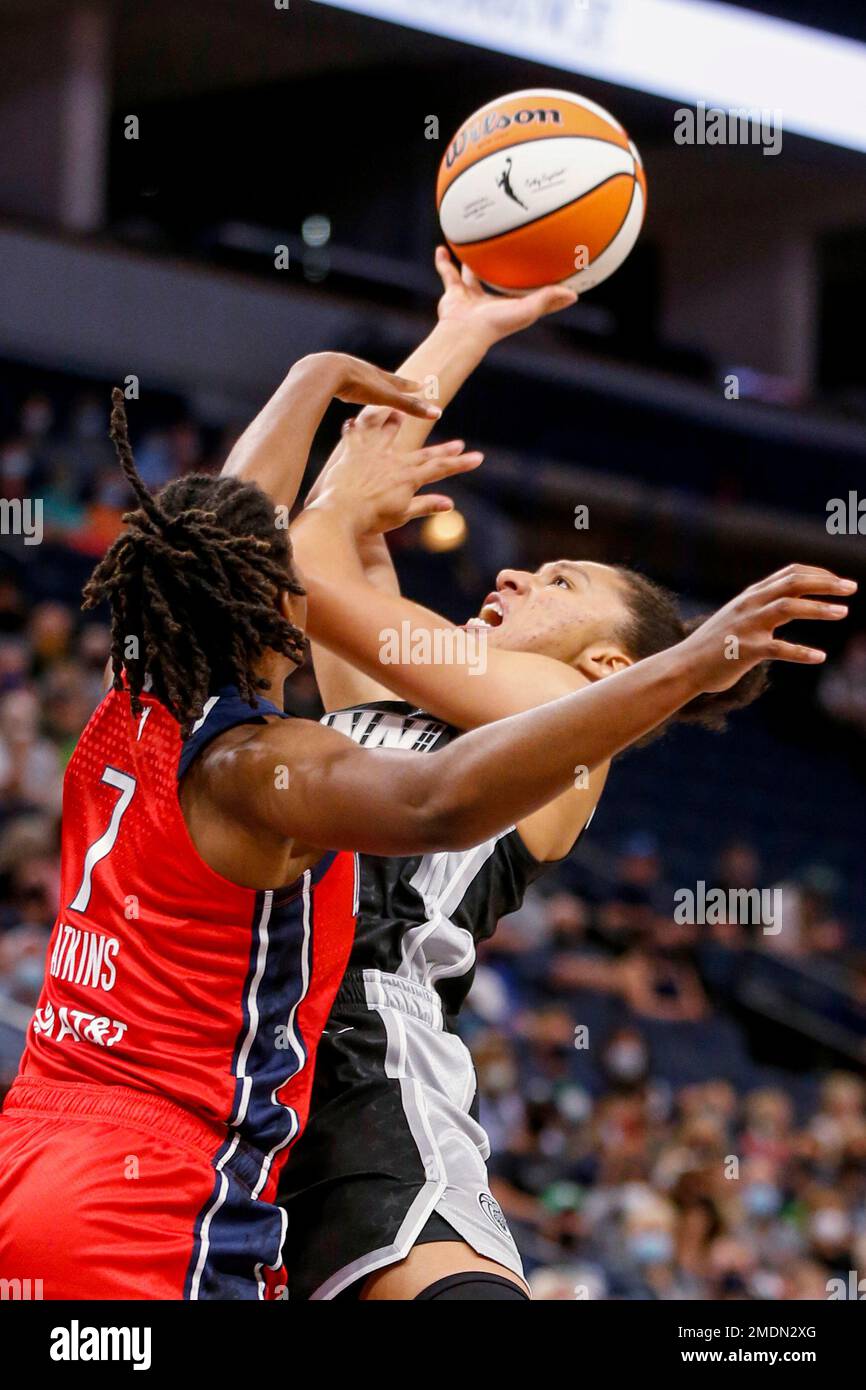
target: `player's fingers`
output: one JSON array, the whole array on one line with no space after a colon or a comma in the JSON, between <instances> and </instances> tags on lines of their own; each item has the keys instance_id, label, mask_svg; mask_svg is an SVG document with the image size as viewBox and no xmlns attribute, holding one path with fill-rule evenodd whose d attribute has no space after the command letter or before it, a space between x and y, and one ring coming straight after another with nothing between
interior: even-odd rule
<instances>
[{"instance_id":1,"label":"player's fingers","mask_svg":"<svg viewBox=\"0 0 866 1390\"><path fill-rule=\"evenodd\" d=\"M461 271L461 277L464 285L471 289L481 290L482 287L477 277L467 264L463 263Z\"/></svg>"},{"instance_id":2,"label":"player's fingers","mask_svg":"<svg viewBox=\"0 0 866 1390\"><path fill-rule=\"evenodd\" d=\"M769 644L765 654L765 659L782 661L798 664L822 664L826 659L826 654L823 650L778 640L775 640Z\"/></svg>"},{"instance_id":3,"label":"player's fingers","mask_svg":"<svg viewBox=\"0 0 866 1390\"><path fill-rule=\"evenodd\" d=\"M785 593L804 594L851 594L857 591L857 582L841 576L823 567L792 564L769 576L753 587L764 597L774 597Z\"/></svg>"},{"instance_id":4,"label":"player's fingers","mask_svg":"<svg viewBox=\"0 0 866 1390\"><path fill-rule=\"evenodd\" d=\"M353 376L344 389L348 395L370 397L370 404L378 404L378 394L389 389L405 393L416 393L422 391L423 383L407 378L359 359L353 359Z\"/></svg>"},{"instance_id":5,"label":"player's fingers","mask_svg":"<svg viewBox=\"0 0 866 1390\"><path fill-rule=\"evenodd\" d=\"M417 486L424 486L437 480L474 470L483 462L483 454L479 451L474 451L467 453L463 453L453 456L444 455L430 460L419 468L416 476Z\"/></svg>"},{"instance_id":6,"label":"player's fingers","mask_svg":"<svg viewBox=\"0 0 866 1390\"><path fill-rule=\"evenodd\" d=\"M361 413L357 420L358 429L367 430L374 430L391 435L399 429L405 418L401 410L395 410L384 407L375 407Z\"/></svg>"},{"instance_id":7,"label":"player's fingers","mask_svg":"<svg viewBox=\"0 0 866 1390\"><path fill-rule=\"evenodd\" d=\"M425 446L413 451L407 455L407 461L413 465L420 466L430 459L439 457L443 455L451 455L461 453L465 447L465 442L461 439L455 439L440 444Z\"/></svg>"},{"instance_id":8,"label":"player's fingers","mask_svg":"<svg viewBox=\"0 0 866 1390\"><path fill-rule=\"evenodd\" d=\"M793 564L770 576L763 582L766 587L772 587L788 585L800 586L804 583L850 584L854 582L823 566L808 564Z\"/></svg>"},{"instance_id":9,"label":"player's fingers","mask_svg":"<svg viewBox=\"0 0 866 1390\"><path fill-rule=\"evenodd\" d=\"M764 612L774 628L778 625L798 620L819 621L834 621L843 619L849 614L847 605L830 603L814 599L782 596L765 605Z\"/></svg>"},{"instance_id":10,"label":"player's fingers","mask_svg":"<svg viewBox=\"0 0 866 1390\"><path fill-rule=\"evenodd\" d=\"M377 427L381 425L391 412L390 408L386 406L365 406L350 423L366 427L370 425Z\"/></svg>"},{"instance_id":11,"label":"player's fingers","mask_svg":"<svg viewBox=\"0 0 866 1390\"><path fill-rule=\"evenodd\" d=\"M419 394L423 389L423 384L365 363L360 363L355 381L340 398L349 403L397 408L414 417L436 419L442 414L440 408L421 399Z\"/></svg>"},{"instance_id":12,"label":"player's fingers","mask_svg":"<svg viewBox=\"0 0 866 1390\"><path fill-rule=\"evenodd\" d=\"M406 394L395 388L383 389L379 394L378 403L388 405L414 417L428 419L438 419L442 413L440 408L425 401L416 396Z\"/></svg>"},{"instance_id":13,"label":"player's fingers","mask_svg":"<svg viewBox=\"0 0 866 1390\"><path fill-rule=\"evenodd\" d=\"M446 290L461 285L460 274L447 247L439 245L435 253L435 267Z\"/></svg>"},{"instance_id":14,"label":"player's fingers","mask_svg":"<svg viewBox=\"0 0 866 1390\"><path fill-rule=\"evenodd\" d=\"M823 574L800 574L780 579L760 591L760 600L764 605L786 599L793 601L818 601L823 598L848 598L855 593L857 587L855 581L843 580L835 576L828 577Z\"/></svg>"},{"instance_id":15,"label":"player's fingers","mask_svg":"<svg viewBox=\"0 0 866 1390\"><path fill-rule=\"evenodd\" d=\"M383 369L375 368L377 375L386 383L396 388L403 393L416 393L422 390L423 383L406 378L398 374L389 372Z\"/></svg>"},{"instance_id":16,"label":"player's fingers","mask_svg":"<svg viewBox=\"0 0 866 1390\"><path fill-rule=\"evenodd\" d=\"M795 573L811 567L794 564L790 564L757 581L750 587L750 591L764 595L776 586L783 584Z\"/></svg>"},{"instance_id":17,"label":"player's fingers","mask_svg":"<svg viewBox=\"0 0 866 1390\"><path fill-rule=\"evenodd\" d=\"M385 420L389 418L394 412L390 406L384 405L365 405L356 418L357 422L364 426L368 424L376 428L381 427ZM397 411L398 416L401 420L405 417Z\"/></svg>"},{"instance_id":18,"label":"player's fingers","mask_svg":"<svg viewBox=\"0 0 866 1390\"><path fill-rule=\"evenodd\" d=\"M548 315L565 309L577 303L578 297L574 291L562 286L552 286L537 291L528 298L540 316Z\"/></svg>"},{"instance_id":19,"label":"player's fingers","mask_svg":"<svg viewBox=\"0 0 866 1390\"><path fill-rule=\"evenodd\" d=\"M405 518L407 521L430 515L451 511L455 508L452 499L442 494L425 494L413 498L406 508Z\"/></svg>"}]
</instances>

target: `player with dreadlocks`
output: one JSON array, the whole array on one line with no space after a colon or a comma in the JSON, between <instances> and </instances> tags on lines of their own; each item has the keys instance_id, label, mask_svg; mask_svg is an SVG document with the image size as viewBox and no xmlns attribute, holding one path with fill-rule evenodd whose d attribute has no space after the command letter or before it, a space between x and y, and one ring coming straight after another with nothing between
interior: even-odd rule
<instances>
[{"instance_id":1,"label":"player with dreadlocks","mask_svg":"<svg viewBox=\"0 0 866 1390\"><path fill-rule=\"evenodd\" d=\"M142 712L141 694L146 686L180 725L185 738L215 686L234 685L245 702L254 706L259 693L268 687L267 677L254 674L257 661L268 649L282 653L296 666L305 659L304 633L272 601L276 590L300 598L305 592L291 569L286 529L275 529L273 508L260 490L230 477L189 476L168 484L160 498L153 497L137 475L129 442L121 393L115 390L111 430L124 472L140 505L127 519L127 530L114 542L84 589L84 608L94 608L107 599L111 608L111 663L114 689L129 685L133 715ZM140 641L129 645L130 634L141 634Z\"/></svg>"},{"instance_id":2,"label":"player with dreadlocks","mask_svg":"<svg viewBox=\"0 0 866 1390\"><path fill-rule=\"evenodd\" d=\"M519 821L571 786L577 763L593 768L655 727L702 691L725 689L768 656L809 662L823 654L773 639L781 615L775 590L751 589L684 641L585 690L467 734L430 756L417 756L424 729L411 728L398 746L363 747L335 729L283 714L282 685L302 656L306 602L279 513L249 477L282 476L282 499L292 502L313 433L331 397L432 413L409 395L415 385L334 354L302 362L238 443L219 479L191 476L151 496L136 472L118 392L111 423L122 466L139 503L86 589L86 604L108 600L112 621L113 685L91 718L69 763L64 786L60 912L52 934L46 978L20 1069L0 1118L0 1266L6 1279L41 1277L46 1298L257 1298L272 1295L280 1277L285 1218L274 1200L280 1168L305 1123L316 1047L348 958L357 910L357 854L397 856L467 849ZM481 461L458 442L414 451L412 486L467 470ZM785 616L839 617L840 607L807 600L811 580L785 588ZM820 591L847 594L853 586L826 574ZM739 661L726 658L731 635L738 641Z\"/></svg>"}]
</instances>

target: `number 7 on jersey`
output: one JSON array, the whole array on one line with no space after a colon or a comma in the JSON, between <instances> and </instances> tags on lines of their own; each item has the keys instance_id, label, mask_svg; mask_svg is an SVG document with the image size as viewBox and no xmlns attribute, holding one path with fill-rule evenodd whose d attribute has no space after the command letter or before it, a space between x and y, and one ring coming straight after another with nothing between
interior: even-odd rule
<instances>
[{"instance_id":1,"label":"number 7 on jersey","mask_svg":"<svg viewBox=\"0 0 866 1390\"><path fill-rule=\"evenodd\" d=\"M107 765L102 773L101 782L116 788L121 794L113 809L109 824L104 833L90 845L85 854L83 876L79 889L68 907L73 910L86 911L91 894L92 876L95 866L110 853L116 841L122 817L130 804L136 788L136 782L133 777Z\"/></svg>"}]
</instances>

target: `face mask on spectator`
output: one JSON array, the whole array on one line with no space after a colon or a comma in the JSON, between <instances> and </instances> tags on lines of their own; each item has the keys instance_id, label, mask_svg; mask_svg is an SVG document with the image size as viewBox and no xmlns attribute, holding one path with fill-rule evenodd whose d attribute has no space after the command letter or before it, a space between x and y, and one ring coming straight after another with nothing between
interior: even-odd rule
<instances>
[{"instance_id":1,"label":"face mask on spectator","mask_svg":"<svg viewBox=\"0 0 866 1390\"><path fill-rule=\"evenodd\" d=\"M815 1241L835 1244L844 1240L849 1236L850 1230L849 1220L845 1212L838 1208L828 1207L815 1212L811 1218L809 1225L810 1234Z\"/></svg>"},{"instance_id":2,"label":"face mask on spectator","mask_svg":"<svg viewBox=\"0 0 866 1390\"><path fill-rule=\"evenodd\" d=\"M13 997L29 999L37 997L41 990L43 981L44 965L40 957L25 957L18 962L13 973L11 983L11 992Z\"/></svg>"},{"instance_id":3,"label":"face mask on spectator","mask_svg":"<svg viewBox=\"0 0 866 1390\"><path fill-rule=\"evenodd\" d=\"M573 1086L567 1086L560 1089L556 1095L556 1107L559 1114L563 1119L572 1124L580 1124L589 1118L592 1112L592 1101L589 1095L579 1087Z\"/></svg>"},{"instance_id":4,"label":"face mask on spectator","mask_svg":"<svg viewBox=\"0 0 866 1390\"><path fill-rule=\"evenodd\" d=\"M607 1066L612 1075L618 1079L625 1081L635 1080L645 1072L647 1059L645 1050L639 1042L624 1040L613 1045L609 1050L606 1057Z\"/></svg>"},{"instance_id":5,"label":"face mask on spectator","mask_svg":"<svg viewBox=\"0 0 866 1390\"><path fill-rule=\"evenodd\" d=\"M774 1184L766 1182L753 1182L746 1187L744 1195L744 1202L747 1212L754 1217L768 1217L776 1214L781 1206L782 1196L780 1191Z\"/></svg>"},{"instance_id":6,"label":"face mask on spectator","mask_svg":"<svg viewBox=\"0 0 866 1390\"><path fill-rule=\"evenodd\" d=\"M673 1253L673 1242L670 1233L661 1229L650 1229L633 1233L628 1240L628 1251L631 1258L641 1265L646 1265L669 1262Z\"/></svg>"},{"instance_id":7,"label":"face mask on spectator","mask_svg":"<svg viewBox=\"0 0 866 1390\"><path fill-rule=\"evenodd\" d=\"M516 1082L516 1070L508 1060L489 1062L483 1069L483 1081L486 1090L492 1094L501 1095L513 1088Z\"/></svg>"}]
</instances>

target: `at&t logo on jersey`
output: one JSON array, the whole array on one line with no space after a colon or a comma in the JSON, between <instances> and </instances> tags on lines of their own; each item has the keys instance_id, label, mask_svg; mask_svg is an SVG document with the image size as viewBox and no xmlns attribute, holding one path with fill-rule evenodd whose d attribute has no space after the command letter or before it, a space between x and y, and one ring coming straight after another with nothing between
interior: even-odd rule
<instances>
[{"instance_id":1,"label":"at&t logo on jersey","mask_svg":"<svg viewBox=\"0 0 866 1390\"><path fill-rule=\"evenodd\" d=\"M126 1024L105 1016L98 1016L86 1011L65 1006L61 1006L57 1009L49 1002L36 1010L32 1023L33 1033L60 1042L69 1036L74 1042L85 1041L95 1045L109 1048L114 1046L123 1036L127 1030Z\"/></svg>"}]
</instances>

